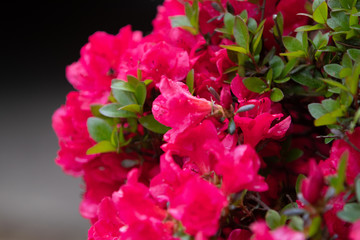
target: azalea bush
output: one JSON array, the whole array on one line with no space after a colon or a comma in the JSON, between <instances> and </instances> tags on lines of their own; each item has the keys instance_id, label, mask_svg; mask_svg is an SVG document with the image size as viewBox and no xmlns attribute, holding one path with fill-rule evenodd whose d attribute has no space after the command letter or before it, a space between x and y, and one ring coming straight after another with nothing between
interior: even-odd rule
<instances>
[{"instance_id":1,"label":"azalea bush","mask_svg":"<svg viewBox=\"0 0 360 240\"><path fill-rule=\"evenodd\" d=\"M59 139L60 148L56 161L66 174L82 178L84 183L80 213L92 223L87 236L89 240L142 239L227 239L231 240L246 239L266 240L271 239L360 239L360 112L359 103L360 47L359 2L355 0L278 0L165 0L153 22L153 30L147 37L127 26L122 28L116 36L96 31L81 50L79 60L66 68L67 80L77 89L67 95L66 103L53 114L53 127Z\"/></svg>"}]
</instances>

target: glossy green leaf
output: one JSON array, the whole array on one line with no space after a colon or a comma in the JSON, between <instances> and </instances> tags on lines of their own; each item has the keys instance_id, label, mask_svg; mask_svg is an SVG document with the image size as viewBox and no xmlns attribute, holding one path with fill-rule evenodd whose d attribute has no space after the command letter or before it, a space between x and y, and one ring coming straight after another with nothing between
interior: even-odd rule
<instances>
[{"instance_id":1,"label":"glossy green leaf","mask_svg":"<svg viewBox=\"0 0 360 240\"><path fill-rule=\"evenodd\" d=\"M339 102L333 99L326 99L322 101L321 104L327 112L332 112L340 108L340 106Z\"/></svg>"},{"instance_id":2,"label":"glossy green leaf","mask_svg":"<svg viewBox=\"0 0 360 240\"><path fill-rule=\"evenodd\" d=\"M331 113L327 113L323 115L314 121L314 125L317 126L321 126L335 124L337 120L335 116L334 117Z\"/></svg>"},{"instance_id":3,"label":"glossy green leaf","mask_svg":"<svg viewBox=\"0 0 360 240\"><path fill-rule=\"evenodd\" d=\"M186 85L188 86L190 94L191 92L191 95L194 91L194 69L191 69L188 74L186 78Z\"/></svg>"},{"instance_id":4,"label":"glossy green leaf","mask_svg":"<svg viewBox=\"0 0 360 240\"><path fill-rule=\"evenodd\" d=\"M313 236L321 230L321 218L322 217L318 216L314 218L313 218L311 222L311 224L309 228L308 237L312 237Z\"/></svg>"},{"instance_id":5,"label":"glossy green leaf","mask_svg":"<svg viewBox=\"0 0 360 240\"><path fill-rule=\"evenodd\" d=\"M285 157L286 162L291 162L296 160L302 156L304 152L301 149L297 148L293 148L291 149L290 150L290 151L286 153L284 157Z\"/></svg>"},{"instance_id":6,"label":"glossy green leaf","mask_svg":"<svg viewBox=\"0 0 360 240\"><path fill-rule=\"evenodd\" d=\"M114 89L122 90L130 92L134 92L135 90L132 85L127 82L123 81L124 80L119 80L115 79L113 80L112 81L111 88Z\"/></svg>"},{"instance_id":7,"label":"glossy green leaf","mask_svg":"<svg viewBox=\"0 0 360 240\"><path fill-rule=\"evenodd\" d=\"M331 76L339 79L340 78L339 75L340 71L344 68L341 65L337 64L328 64L324 66L324 71Z\"/></svg>"},{"instance_id":8,"label":"glossy green leaf","mask_svg":"<svg viewBox=\"0 0 360 240\"><path fill-rule=\"evenodd\" d=\"M284 64L282 60L279 56L275 56L269 61L271 69L272 67L273 73L273 79L277 79L281 74L284 68Z\"/></svg>"},{"instance_id":9,"label":"glossy green leaf","mask_svg":"<svg viewBox=\"0 0 360 240\"><path fill-rule=\"evenodd\" d=\"M296 181L295 189L297 194L299 194L301 191L301 185L303 180L306 179L306 176L302 174L299 174Z\"/></svg>"},{"instance_id":10,"label":"glossy green leaf","mask_svg":"<svg viewBox=\"0 0 360 240\"><path fill-rule=\"evenodd\" d=\"M193 27L190 22L187 16L186 16L178 15L180 16L176 16L170 17L171 23L171 25L173 28L178 27L182 27L186 26L189 27Z\"/></svg>"},{"instance_id":11,"label":"glossy green leaf","mask_svg":"<svg viewBox=\"0 0 360 240\"><path fill-rule=\"evenodd\" d=\"M272 88L270 95L270 99L274 102L278 102L281 101L284 97L284 95L282 91L278 88Z\"/></svg>"},{"instance_id":12,"label":"glossy green leaf","mask_svg":"<svg viewBox=\"0 0 360 240\"><path fill-rule=\"evenodd\" d=\"M318 24L314 25L307 25L299 27L294 30L297 32L302 32L313 31L321 29L324 29L325 27L325 25L323 24Z\"/></svg>"},{"instance_id":13,"label":"glossy green leaf","mask_svg":"<svg viewBox=\"0 0 360 240\"><path fill-rule=\"evenodd\" d=\"M96 117L91 117L87 119L87 128L89 133L93 140L94 140L97 142L103 141L106 140L110 140L112 132L112 127L104 120L100 118Z\"/></svg>"},{"instance_id":14,"label":"glossy green leaf","mask_svg":"<svg viewBox=\"0 0 360 240\"><path fill-rule=\"evenodd\" d=\"M329 85L340 88L341 89L345 91L349 91L344 85L339 82L335 81L336 80L326 79L321 79L321 80Z\"/></svg>"},{"instance_id":15,"label":"glossy green leaf","mask_svg":"<svg viewBox=\"0 0 360 240\"><path fill-rule=\"evenodd\" d=\"M259 78L255 77L248 77L250 78L245 78L244 77L243 82L247 89L253 92L260 93L264 91L268 86L267 85L264 81Z\"/></svg>"},{"instance_id":16,"label":"glossy green leaf","mask_svg":"<svg viewBox=\"0 0 360 240\"><path fill-rule=\"evenodd\" d=\"M316 119L317 119L326 114L327 113L329 112L324 108L322 104L318 103L312 103L308 105L308 109L311 115Z\"/></svg>"},{"instance_id":17,"label":"glossy green leaf","mask_svg":"<svg viewBox=\"0 0 360 240\"><path fill-rule=\"evenodd\" d=\"M283 16L281 12L279 12L273 17L274 19L274 23L273 32L276 37L281 37L283 34L283 29L284 21Z\"/></svg>"},{"instance_id":18,"label":"glossy green leaf","mask_svg":"<svg viewBox=\"0 0 360 240\"><path fill-rule=\"evenodd\" d=\"M249 51L249 39L250 41L249 33L247 27L247 26L245 23L240 17L236 17L235 20L234 29L233 31L236 43L241 47L245 49L247 54Z\"/></svg>"},{"instance_id":19,"label":"glossy green leaf","mask_svg":"<svg viewBox=\"0 0 360 240\"><path fill-rule=\"evenodd\" d=\"M347 205L346 203L343 209L343 210L337 213L337 216L344 221L347 222L353 223L360 219L360 204L356 203L348 203Z\"/></svg>"},{"instance_id":20,"label":"glossy green leaf","mask_svg":"<svg viewBox=\"0 0 360 240\"><path fill-rule=\"evenodd\" d=\"M153 115L151 114L149 115L148 115L139 119L140 124L146 128L147 129L153 132L163 134L167 132L170 128L160 123L156 120L155 120Z\"/></svg>"},{"instance_id":21,"label":"glossy green leaf","mask_svg":"<svg viewBox=\"0 0 360 240\"><path fill-rule=\"evenodd\" d=\"M284 36L283 38L283 42L286 49L290 52L302 51L302 43L296 38L288 36Z\"/></svg>"},{"instance_id":22,"label":"glossy green leaf","mask_svg":"<svg viewBox=\"0 0 360 240\"><path fill-rule=\"evenodd\" d=\"M271 209L269 210L268 210L265 216L265 219L267 224L270 229L274 229L280 226L281 224L281 217L277 211Z\"/></svg>"},{"instance_id":23,"label":"glossy green leaf","mask_svg":"<svg viewBox=\"0 0 360 240\"><path fill-rule=\"evenodd\" d=\"M305 70L306 71L301 71L295 74L291 75L291 78L296 82L302 85L308 86L308 87L316 89L322 86L323 84L324 83L320 80L316 78L314 78L310 72Z\"/></svg>"},{"instance_id":24,"label":"glossy green leaf","mask_svg":"<svg viewBox=\"0 0 360 240\"><path fill-rule=\"evenodd\" d=\"M135 97L133 93L132 92L116 89L112 89L112 93L117 102L123 106L125 105L136 104L137 102Z\"/></svg>"},{"instance_id":25,"label":"glossy green leaf","mask_svg":"<svg viewBox=\"0 0 360 240\"><path fill-rule=\"evenodd\" d=\"M125 106L120 104L114 103L103 106L103 107L99 110L101 114L107 117L114 118L123 118L136 117L136 115L135 113L124 110L120 110L118 109L122 107Z\"/></svg>"},{"instance_id":26,"label":"glossy green leaf","mask_svg":"<svg viewBox=\"0 0 360 240\"><path fill-rule=\"evenodd\" d=\"M131 104L129 105L123 106L120 108L118 109L120 110L124 110L135 113L139 113L141 110L141 106L137 104Z\"/></svg>"},{"instance_id":27,"label":"glossy green leaf","mask_svg":"<svg viewBox=\"0 0 360 240\"><path fill-rule=\"evenodd\" d=\"M360 203L360 177L358 177L355 183L355 191L358 203Z\"/></svg>"},{"instance_id":28,"label":"glossy green leaf","mask_svg":"<svg viewBox=\"0 0 360 240\"><path fill-rule=\"evenodd\" d=\"M360 49L348 49L347 52L352 60L356 62L360 62Z\"/></svg>"},{"instance_id":29,"label":"glossy green leaf","mask_svg":"<svg viewBox=\"0 0 360 240\"><path fill-rule=\"evenodd\" d=\"M145 102L147 93L146 86L143 82L141 82L136 86L135 91L135 97L137 101L137 103L141 106L143 106Z\"/></svg>"},{"instance_id":30,"label":"glossy green leaf","mask_svg":"<svg viewBox=\"0 0 360 240\"><path fill-rule=\"evenodd\" d=\"M293 216L290 218L290 222L289 225L293 230L298 231L303 231L304 227L304 221L301 217L297 216Z\"/></svg>"},{"instance_id":31,"label":"glossy green leaf","mask_svg":"<svg viewBox=\"0 0 360 240\"><path fill-rule=\"evenodd\" d=\"M325 24L327 22L328 14L328 7L326 1L324 1L316 8L313 14L313 20L321 24Z\"/></svg>"},{"instance_id":32,"label":"glossy green leaf","mask_svg":"<svg viewBox=\"0 0 360 240\"><path fill-rule=\"evenodd\" d=\"M116 148L110 143L112 142L106 141L101 141L92 147L87 150L86 154L88 155L102 153L112 152L116 152Z\"/></svg>"},{"instance_id":33,"label":"glossy green leaf","mask_svg":"<svg viewBox=\"0 0 360 240\"><path fill-rule=\"evenodd\" d=\"M236 112L235 114L242 112L248 111L254 108L256 106L253 104L249 104L247 105L241 106Z\"/></svg>"},{"instance_id":34,"label":"glossy green leaf","mask_svg":"<svg viewBox=\"0 0 360 240\"><path fill-rule=\"evenodd\" d=\"M233 51L245 54L247 54L247 50L245 48L237 46L238 45L220 45L220 47Z\"/></svg>"}]
</instances>

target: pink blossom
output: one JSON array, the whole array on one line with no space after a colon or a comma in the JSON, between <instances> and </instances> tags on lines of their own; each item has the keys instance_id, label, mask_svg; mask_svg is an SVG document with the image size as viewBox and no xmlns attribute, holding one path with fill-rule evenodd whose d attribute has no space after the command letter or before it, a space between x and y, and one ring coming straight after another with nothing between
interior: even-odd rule
<instances>
[{"instance_id":1,"label":"pink blossom","mask_svg":"<svg viewBox=\"0 0 360 240\"><path fill-rule=\"evenodd\" d=\"M76 89L95 92L98 91L104 91L109 92L110 90L111 80L117 75L116 71L118 68L120 57L126 50L141 40L141 32L132 32L130 26L128 26L121 29L117 35L111 35L104 32L97 32L89 37L89 42L81 50L79 61L74 63L67 67L66 71L66 75L69 81Z\"/></svg>"},{"instance_id":2,"label":"pink blossom","mask_svg":"<svg viewBox=\"0 0 360 240\"><path fill-rule=\"evenodd\" d=\"M153 103L152 111L156 120L165 125L179 130L182 130L191 125L196 124L203 120L206 116L210 114L212 109L212 105L211 102L205 99L192 96L188 90L188 87L183 83L179 82L175 82L171 80L166 77L162 77L159 87L161 95L156 98Z\"/></svg>"},{"instance_id":3,"label":"pink blossom","mask_svg":"<svg viewBox=\"0 0 360 240\"><path fill-rule=\"evenodd\" d=\"M352 240L360 240L360 220L358 220L354 223L353 223L349 237Z\"/></svg>"},{"instance_id":4,"label":"pink blossom","mask_svg":"<svg viewBox=\"0 0 360 240\"><path fill-rule=\"evenodd\" d=\"M276 119L280 119L282 116L282 114L275 114L265 113L255 117L254 119L251 118L235 116L234 120L235 120L236 125L240 127L243 132L244 136L244 143L254 147L262 140L268 138L281 139L285 134L290 125L291 121L290 116L281 121L272 127L271 126L272 122Z\"/></svg>"},{"instance_id":5,"label":"pink blossom","mask_svg":"<svg viewBox=\"0 0 360 240\"><path fill-rule=\"evenodd\" d=\"M247 89L243 83L243 78L236 75L236 76L231 82L231 90L234 95L240 100L247 100L255 98L259 95L258 94L250 91Z\"/></svg>"},{"instance_id":6,"label":"pink blossom","mask_svg":"<svg viewBox=\"0 0 360 240\"><path fill-rule=\"evenodd\" d=\"M320 199L322 191L322 189L325 183L323 176L323 175L320 169L317 165L314 159L310 163L310 170L309 177L303 180L301 186L301 191L303 196L310 204L314 204Z\"/></svg>"},{"instance_id":7,"label":"pink blossom","mask_svg":"<svg viewBox=\"0 0 360 240\"><path fill-rule=\"evenodd\" d=\"M185 228L185 232L192 235L197 235L200 231L205 236L211 236L215 234L219 226L219 221L222 209L227 205L226 197L215 186L199 177L194 176L190 179L178 189L178 193L170 202L169 213L175 218L181 221Z\"/></svg>"},{"instance_id":8,"label":"pink blossom","mask_svg":"<svg viewBox=\"0 0 360 240\"><path fill-rule=\"evenodd\" d=\"M265 222L261 221L252 224L250 228L254 233L252 240L304 240L306 239L303 233L295 231L286 226L283 226L271 231L270 231Z\"/></svg>"},{"instance_id":9,"label":"pink blossom","mask_svg":"<svg viewBox=\"0 0 360 240\"><path fill-rule=\"evenodd\" d=\"M252 235L250 231L243 229L234 229L230 234L227 240L250 240L251 236Z\"/></svg>"},{"instance_id":10,"label":"pink blossom","mask_svg":"<svg viewBox=\"0 0 360 240\"><path fill-rule=\"evenodd\" d=\"M141 59L139 68L143 71L144 78L149 78L153 79L157 84L160 80L163 75L175 81L180 81L184 79L187 75L190 69L189 57L187 52L180 48L174 47L164 42L160 42L152 47L147 51L144 54Z\"/></svg>"},{"instance_id":11,"label":"pink blossom","mask_svg":"<svg viewBox=\"0 0 360 240\"><path fill-rule=\"evenodd\" d=\"M221 188L224 193L228 195L229 194L239 192L242 190L247 189L251 191L265 191L268 189L268 185L265 182L263 177L258 174L260 166L260 160L258 156L251 146L247 145L240 145L231 152L226 155L227 156L220 161L216 167L218 174L222 175L222 184Z\"/></svg>"}]
</instances>

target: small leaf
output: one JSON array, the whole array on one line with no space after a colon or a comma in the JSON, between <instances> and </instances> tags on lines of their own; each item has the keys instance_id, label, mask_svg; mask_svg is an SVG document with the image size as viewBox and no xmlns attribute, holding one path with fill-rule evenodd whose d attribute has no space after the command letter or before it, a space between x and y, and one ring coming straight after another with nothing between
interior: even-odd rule
<instances>
[{"instance_id":1,"label":"small leaf","mask_svg":"<svg viewBox=\"0 0 360 240\"><path fill-rule=\"evenodd\" d=\"M332 116L331 113L327 113L323 115L314 121L314 125L317 126L323 126L328 125L335 124L337 120L336 117Z\"/></svg>"},{"instance_id":2,"label":"small leaf","mask_svg":"<svg viewBox=\"0 0 360 240\"><path fill-rule=\"evenodd\" d=\"M319 5L315 10L313 14L313 20L321 24L325 24L327 20L328 16L328 7L326 1L325 1Z\"/></svg>"},{"instance_id":3,"label":"small leaf","mask_svg":"<svg viewBox=\"0 0 360 240\"><path fill-rule=\"evenodd\" d=\"M179 15L181 16L176 16L170 17L171 23L171 25L173 28L178 27L182 27L186 26L189 27L193 27L190 22L188 18L185 16Z\"/></svg>"},{"instance_id":4,"label":"small leaf","mask_svg":"<svg viewBox=\"0 0 360 240\"><path fill-rule=\"evenodd\" d=\"M269 210L268 210L265 216L265 218L266 222L270 229L274 229L280 226L281 218L281 217L277 211L271 209Z\"/></svg>"},{"instance_id":5,"label":"small leaf","mask_svg":"<svg viewBox=\"0 0 360 240\"><path fill-rule=\"evenodd\" d=\"M324 108L327 112L332 112L338 109L339 107L340 109L340 105L338 101L331 99L326 99L321 102L323 103L321 103Z\"/></svg>"},{"instance_id":6,"label":"small leaf","mask_svg":"<svg viewBox=\"0 0 360 240\"><path fill-rule=\"evenodd\" d=\"M297 39L293 37L288 36L284 36L283 38L283 42L286 49L290 52L295 52L300 50L304 50L302 48L302 43Z\"/></svg>"},{"instance_id":7,"label":"small leaf","mask_svg":"<svg viewBox=\"0 0 360 240\"><path fill-rule=\"evenodd\" d=\"M112 152L116 152L116 148L110 143L112 142L106 141L101 141L92 147L87 150L86 154L88 155L102 153Z\"/></svg>"},{"instance_id":8,"label":"small leaf","mask_svg":"<svg viewBox=\"0 0 360 240\"><path fill-rule=\"evenodd\" d=\"M280 56L295 57L305 57L306 55L306 54L303 50L299 50L297 51L284 53L280 53Z\"/></svg>"},{"instance_id":9,"label":"small leaf","mask_svg":"<svg viewBox=\"0 0 360 240\"><path fill-rule=\"evenodd\" d=\"M336 81L329 79L320 79L324 82L332 86L337 87L347 92L349 91L344 85Z\"/></svg>"},{"instance_id":10,"label":"small leaf","mask_svg":"<svg viewBox=\"0 0 360 240\"><path fill-rule=\"evenodd\" d=\"M277 56L275 56L269 61L270 65L273 70L273 78L275 79L279 77L282 72L284 68L284 64L281 58Z\"/></svg>"},{"instance_id":11,"label":"small leaf","mask_svg":"<svg viewBox=\"0 0 360 240\"><path fill-rule=\"evenodd\" d=\"M139 79L131 75L127 75L127 78L128 82L135 91L136 86L140 83ZM141 71L138 70L138 75L141 75Z\"/></svg>"},{"instance_id":12,"label":"small leaf","mask_svg":"<svg viewBox=\"0 0 360 240\"><path fill-rule=\"evenodd\" d=\"M301 217L297 216L292 216L290 222L289 226L293 229L297 231L303 231L304 227L304 221Z\"/></svg>"},{"instance_id":13,"label":"small leaf","mask_svg":"<svg viewBox=\"0 0 360 240\"><path fill-rule=\"evenodd\" d=\"M248 111L254 108L256 106L253 104L247 104L249 105L245 105L239 108L236 112L236 114L242 112Z\"/></svg>"},{"instance_id":14,"label":"small leaf","mask_svg":"<svg viewBox=\"0 0 360 240\"><path fill-rule=\"evenodd\" d=\"M100 142L106 140L110 140L112 132L112 127L104 120L100 118L95 117L91 117L87 119L87 128L89 133L93 140L97 141L95 142Z\"/></svg>"},{"instance_id":15,"label":"small leaf","mask_svg":"<svg viewBox=\"0 0 360 240\"><path fill-rule=\"evenodd\" d=\"M314 25L307 25L296 28L295 31L298 32L305 31L303 32L309 31L313 31L321 29L324 29L325 27L325 25L321 24L318 24Z\"/></svg>"},{"instance_id":16,"label":"small leaf","mask_svg":"<svg viewBox=\"0 0 360 240\"><path fill-rule=\"evenodd\" d=\"M231 118L229 122L228 128L228 132L232 135L234 134L236 130L236 126L233 118Z\"/></svg>"},{"instance_id":17,"label":"small leaf","mask_svg":"<svg viewBox=\"0 0 360 240\"><path fill-rule=\"evenodd\" d=\"M145 85L147 86L153 82L153 80L151 79L146 79L144 82Z\"/></svg>"},{"instance_id":18,"label":"small leaf","mask_svg":"<svg viewBox=\"0 0 360 240\"><path fill-rule=\"evenodd\" d=\"M349 54L350 58L356 62L360 62L360 49L348 49L347 52Z\"/></svg>"},{"instance_id":19,"label":"small leaf","mask_svg":"<svg viewBox=\"0 0 360 240\"><path fill-rule=\"evenodd\" d=\"M284 95L282 91L278 88L273 88L271 91L270 98L273 102L277 102L281 101L284 97Z\"/></svg>"},{"instance_id":20,"label":"small leaf","mask_svg":"<svg viewBox=\"0 0 360 240\"><path fill-rule=\"evenodd\" d=\"M360 204L356 203L348 203L347 205L346 203L342 211L338 212L337 215L339 218L346 222L354 223L355 222L359 219L360 219Z\"/></svg>"},{"instance_id":21,"label":"small leaf","mask_svg":"<svg viewBox=\"0 0 360 240\"><path fill-rule=\"evenodd\" d=\"M136 115L135 113L124 110L119 110L119 108L123 107L123 105L115 103L114 103L103 106L100 110L99 110L101 114L107 117L114 118L123 118L136 117Z\"/></svg>"},{"instance_id":22,"label":"small leaf","mask_svg":"<svg viewBox=\"0 0 360 240\"><path fill-rule=\"evenodd\" d=\"M273 32L276 37L281 37L283 34L283 29L284 21L283 16L281 12L278 12L277 14L273 16L274 21L274 25Z\"/></svg>"},{"instance_id":23,"label":"small leaf","mask_svg":"<svg viewBox=\"0 0 360 240\"><path fill-rule=\"evenodd\" d=\"M267 85L264 81L259 78L255 77L248 77L250 78L245 78L243 79L243 83L246 87L249 90L253 92L260 93L264 91L268 86Z\"/></svg>"},{"instance_id":24,"label":"small leaf","mask_svg":"<svg viewBox=\"0 0 360 240\"><path fill-rule=\"evenodd\" d=\"M143 82L141 82L136 86L135 91L135 95L137 102L140 106L143 106L145 102L147 93L146 86Z\"/></svg>"},{"instance_id":25,"label":"small leaf","mask_svg":"<svg viewBox=\"0 0 360 240\"><path fill-rule=\"evenodd\" d=\"M113 80L112 81L111 88L114 89L122 90L130 92L134 92L135 90L129 83L122 80L119 80L115 79Z\"/></svg>"},{"instance_id":26,"label":"small leaf","mask_svg":"<svg viewBox=\"0 0 360 240\"><path fill-rule=\"evenodd\" d=\"M331 76L339 79L340 78L339 75L340 71L344 68L341 65L337 64L328 64L324 66L324 68L325 72Z\"/></svg>"},{"instance_id":27,"label":"small leaf","mask_svg":"<svg viewBox=\"0 0 360 240\"><path fill-rule=\"evenodd\" d=\"M151 131L156 133L163 134L167 132L170 128L160 123L156 120L155 120L153 115L151 114L149 115L148 115L139 119L139 121L143 127L144 126L147 129Z\"/></svg>"},{"instance_id":28,"label":"small leaf","mask_svg":"<svg viewBox=\"0 0 360 240\"><path fill-rule=\"evenodd\" d=\"M191 69L188 74L186 78L186 85L188 86L190 94L191 93L195 92L194 91L194 69Z\"/></svg>"},{"instance_id":29,"label":"small leaf","mask_svg":"<svg viewBox=\"0 0 360 240\"><path fill-rule=\"evenodd\" d=\"M312 237L313 236L320 230L321 226L321 218L322 217L318 216L313 219L312 220L309 230L308 235L308 237Z\"/></svg>"},{"instance_id":30,"label":"small leaf","mask_svg":"<svg viewBox=\"0 0 360 240\"><path fill-rule=\"evenodd\" d=\"M141 109L140 105L136 104L132 104L124 106L118 109L120 110L124 110L135 113L139 113L141 110Z\"/></svg>"},{"instance_id":31,"label":"small leaf","mask_svg":"<svg viewBox=\"0 0 360 240\"><path fill-rule=\"evenodd\" d=\"M324 83L320 80L316 78L314 78L310 72L311 71L306 70L304 71L299 71L298 73L291 75L291 78L296 82L302 85L308 86L308 87L316 89L322 86L323 84Z\"/></svg>"},{"instance_id":32,"label":"small leaf","mask_svg":"<svg viewBox=\"0 0 360 240\"><path fill-rule=\"evenodd\" d=\"M246 49L246 53L250 52L249 51L249 39L250 39L248 30L246 25L244 21L240 17L236 17L235 19L234 30L233 30L236 43L241 47L244 47L242 48Z\"/></svg>"},{"instance_id":33,"label":"small leaf","mask_svg":"<svg viewBox=\"0 0 360 240\"><path fill-rule=\"evenodd\" d=\"M357 200L360 204L360 178L357 178L355 185L355 190L356 194Z\"/></svg>"},{"instance_id":34,"label":"small leaf","mask_svg":"<svg viewBox=\"0 0 360 240\"><path fill-rule=\"evenodd\" d=\"M285 156L286 162L291 162L296 160L302 156L303 155L303 151L301 149L297 148L292 148Z\"/></svg>"},{"instance_id":35,"label":"small leaf","mask_svg":"<svg viewBox=\"0 0 360 240\"><path fill-rule=\"evenodd\" d=\"M247 52L245 48L237 46L238 45L220 45L220 47L233 51L245 54L247 54Z\"/></svg>"},{"instance_id":36,"label":"small leaf","mask_svg":"<svg viewBox=\"0 0 360 240\"><path fill-rule=\"evenodd\" d=\"M133 93L131 92L126 91L117 89L112 89L112 93L117 102L122 105L128 105L137 103L135 97Z\"/></svg>"}]
</instances>

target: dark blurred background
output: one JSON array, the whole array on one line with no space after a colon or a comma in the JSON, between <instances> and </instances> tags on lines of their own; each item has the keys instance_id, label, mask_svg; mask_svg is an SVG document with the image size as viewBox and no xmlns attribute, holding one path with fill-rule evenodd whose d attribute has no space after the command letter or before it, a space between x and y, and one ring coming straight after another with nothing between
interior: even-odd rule
<instances>
[{"instance_id":1,"label":"dark blurred background","mask_svg":"<svg viewBox=\"0 0 360 240\"><path fill-rule=\"evenodd\" d=\"M81 180L63 174L60 168L53 163L58 147L57 139L51 127L51 117L54 111L65 102L65 96L72 88L65 78L65 67L78 59L80 48L87 42L87 38L96 31L105 31L115 35L121 27L131 23L134 30L142 30L145 34L151 32L151 22L156 13L156 6L161 4L162 0L119 0L115 1L105 0L94 2L79 0L76 1L50 1L46 3L11 1L1 7L0 22L1 50L0 77L1 81L0 94L0 240L65 240L63 239L76 240L86 239L89 226L87 220L82 219L78 211L81 191L80 186Z\"/></svg>"}]
</instances>

